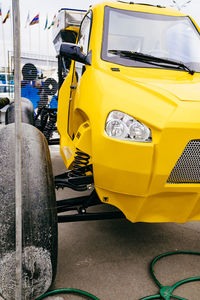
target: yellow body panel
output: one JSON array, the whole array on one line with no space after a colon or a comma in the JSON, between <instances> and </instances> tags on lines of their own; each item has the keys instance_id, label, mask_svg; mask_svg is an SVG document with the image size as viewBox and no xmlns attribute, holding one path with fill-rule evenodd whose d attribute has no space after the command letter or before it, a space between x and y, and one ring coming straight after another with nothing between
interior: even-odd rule
<instances>
[{"instance_id":1,"label":"yellow body panel","mask_svg":"<svg viewBox=\"0 0 200 300\"><path fill-rule=\"evenodd\" d=\"M92 66L85 66L86 69L77 86L73 96L73 104L70 114L73 114L73 132L69 133L69 105L71 94L70 86L74 77L74 68L73 63L68 75L59 92L58 127L61 137L61 153L67 167L70 167L73 161L76 147L90 155L93 166L95 188L101 201L116 206L133 222L143 221L148 222L183 222L194 220L200 220L200 183L193 183L175 184L167 183L168 177L189 141L200 138L200 73L191 75L187 72L167 69L141 68L128 67L101 60L101 48L103 29L104 7L109 6L122 9L177 16L185 16L176 10L163 8L157 8L149 6L125 4L117 2L107 2L96 5L92 8L93 16L90 45L92 52ZM105 132L105 122L108 115L112 110L119 110L132 116L150 128L152 132L152 143L141 143L116 139L108 137ZM120 67L120 72L114 72L110 69Z\"/></svg>"}]
</instances>

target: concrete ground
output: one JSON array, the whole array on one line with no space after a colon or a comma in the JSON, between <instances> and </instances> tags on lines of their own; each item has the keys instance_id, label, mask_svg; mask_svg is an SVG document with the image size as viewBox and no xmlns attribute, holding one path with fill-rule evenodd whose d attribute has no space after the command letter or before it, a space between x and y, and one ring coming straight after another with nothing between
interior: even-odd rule
<instances>
[{"instance_id":1,"label":"concrete ground","mask_svg":"<svg viewBox=\"0 0 200 300\"><path fill-rule=\"evenodd\" d=\"M87 291L95 295L101 300L138 300L143 297L158 293L158 288L152 279L149 270L149 264L154 257L164 252L179 250L200 251L200 222L190 222L186 224L175 224L171 223L161 224L131 223L124 219L122 220L112 220L83 222L59 224L59 251L57 276L52 289L65 288L75 288ZM189 277L200 276L200 256L186 255L176 255L164 259L155 266L156 275L163 285L171 285L178 281ZM174 291L174 295L186 298L190 300L200 300L200 281L183 285ZM56 174L63 172L65 168L56 146L52 146L51 150L54 172ZM57 191L57 199L62 199L76 195L71 190L65 189ZM59 295L52 297L48 297L48 300L79 299L79 297L70 295Z\"/></svg>"},{"instance_id":2,"label":"concrete ground","mask_svg":"<svg viewBox=\"0 0 200 300\"><path fill-rule=\"evenodd\" d=\"M132 223L124 219L122 220L109 220L71 223L59 224L59 239L58 264L57 275L54 283L51 289L68 288L75 288L84 290L95 295L101 300L138 300L143 297L158 293L158 288L152 279L149 270L149 264L154 257L162 253L179 250L200 251L200 222L189 222L185 224L176 224L170 223L160 224ZM155 269L156 276L163 285L171 285L182 279L196 276L200 276L200 256L186 255L169 256L156 264ZM189 300L200 300L200 281L196 281L182 286L175 290L173 294ZM54 174L58 174L65 171L65 167L60 156L58 146L51 146L51 152ZM77 300L82 298L71 295L58 295L45 298L49 300ZM68 189L57 191L57 199L63 199L78 194ZM111 208L106 206L102 208L105 210Z\"/></svg>"}]
</instances>

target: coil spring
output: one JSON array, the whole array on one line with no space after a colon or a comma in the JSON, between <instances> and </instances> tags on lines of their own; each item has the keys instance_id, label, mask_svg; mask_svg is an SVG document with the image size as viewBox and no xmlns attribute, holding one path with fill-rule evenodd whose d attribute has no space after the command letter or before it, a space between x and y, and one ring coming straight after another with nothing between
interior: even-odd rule
<instances>
[{"instance_id":1,"label":"coil spring","mask_svg":"<svg viewBox=\"0 0 200 300\"><path fill-rule=\"evenodd\" d=\"M84 176L86 172L85 168L83 167L87 167L89 164L90 156L86 153L83 152L78 149L77 150L75 153L76 154L75 157L73 164L73 170L69 173L71 173L70 175L74 177L80 176Z\"/></svg>"}]
</instances>

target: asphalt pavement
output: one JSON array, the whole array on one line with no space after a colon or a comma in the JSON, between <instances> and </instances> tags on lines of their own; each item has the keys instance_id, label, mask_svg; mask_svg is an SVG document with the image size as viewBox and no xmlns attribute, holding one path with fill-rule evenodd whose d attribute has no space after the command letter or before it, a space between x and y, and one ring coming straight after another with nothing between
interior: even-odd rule
<instances>
[{"instance_id":1,"label":"asphalt pavement","mask_svg":"<svg viewBox=\"0 0 200 300\"><path fill-rule=\"evenodd\" d=\"M158 294L159 289L151 277L149 270L150 263L155 256L170 251L200 251L200 222L189 222L185 224L167 223L162 224L160 223L151 224L145 223L132 223L125 219L119 220L109 220L68 223L59 224L59 246L58 267L56 279L51 289L68 288L74 288L84 290L93 294L101 300L136 300L149 295ZM158 279L163 285L169 286L182 279L196 276L200 276L200 256L188 255L177 255L175 256L167 257L160 261L155 266L155 272ZM196 281L182 286L174 291L174 295L190 300L200 300L200 281ZM65 167L63 163L57 146L51 146L51 152L54 174L58 174L65 171ZM64 199L78 194L68 189L57 191L57 200ZM52 299L61 300L68 299L73 300L82 298L70 295L58 295L53 297L48 297L48 300ZM107 210L111 208L107 206L99 209ZM92 207L93 211L100 208Z\"/></svg>"},{"instance_id":2,"label":"asphalt pavement","mask_svg":"<svg viewBox=\"0 0 200 300\"><path fill-rule=\"evenodd\" d=\"M185 224L167 223L157 223L153 224L143 223L132 223L125 219L119 220L109 220L68 223L59 224L58 266L56 279L51 289L70 288L74 288L83 290L93 294L101 300L138 300L143 297L150 295L157 294L159 290L152 278L149 271L149 266L152 259L160 254L171 251L200 251L200 222L189 222ZM175 256L167 257L160 261L155 266L155 273L159 281L164 285L169 286L180 280L191 277L200 276L200 256L186 255L177 255ZM196 281L188 284L183 285L174 291L174 295L190 300L200 300L200 281ZM53 164L54 174L60 174L66 170L60 155L58 146L51 146L51 155ZM80 194L69 189L57 190L57 200L80 195ZM55 296L47 297L46 300L73 300L84 299L77 296L60 294ZM99 208L93 207L92 210L100 209L106 211L112 208L108 206L102 206Z\"/></svg>"}]
</instances>

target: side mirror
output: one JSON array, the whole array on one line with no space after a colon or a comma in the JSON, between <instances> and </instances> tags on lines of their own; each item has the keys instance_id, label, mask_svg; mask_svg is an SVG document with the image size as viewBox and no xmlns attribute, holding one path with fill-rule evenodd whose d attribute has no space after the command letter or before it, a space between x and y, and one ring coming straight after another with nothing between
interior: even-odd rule
<instances>
[{"instance_id":1,"label":"side mirror","mask_svg":"<svg viewBox=\"0 0 200 300\"><path fill-rule=\"evenodd\" d=\"M60 53L61 57L63 57L74 60L81 63L88 65L91 65L91 52L87 55L83 54L81 51L81 47L75 44L69 43L62 43L60 47Z\"/></svg>"}]
</instances>

